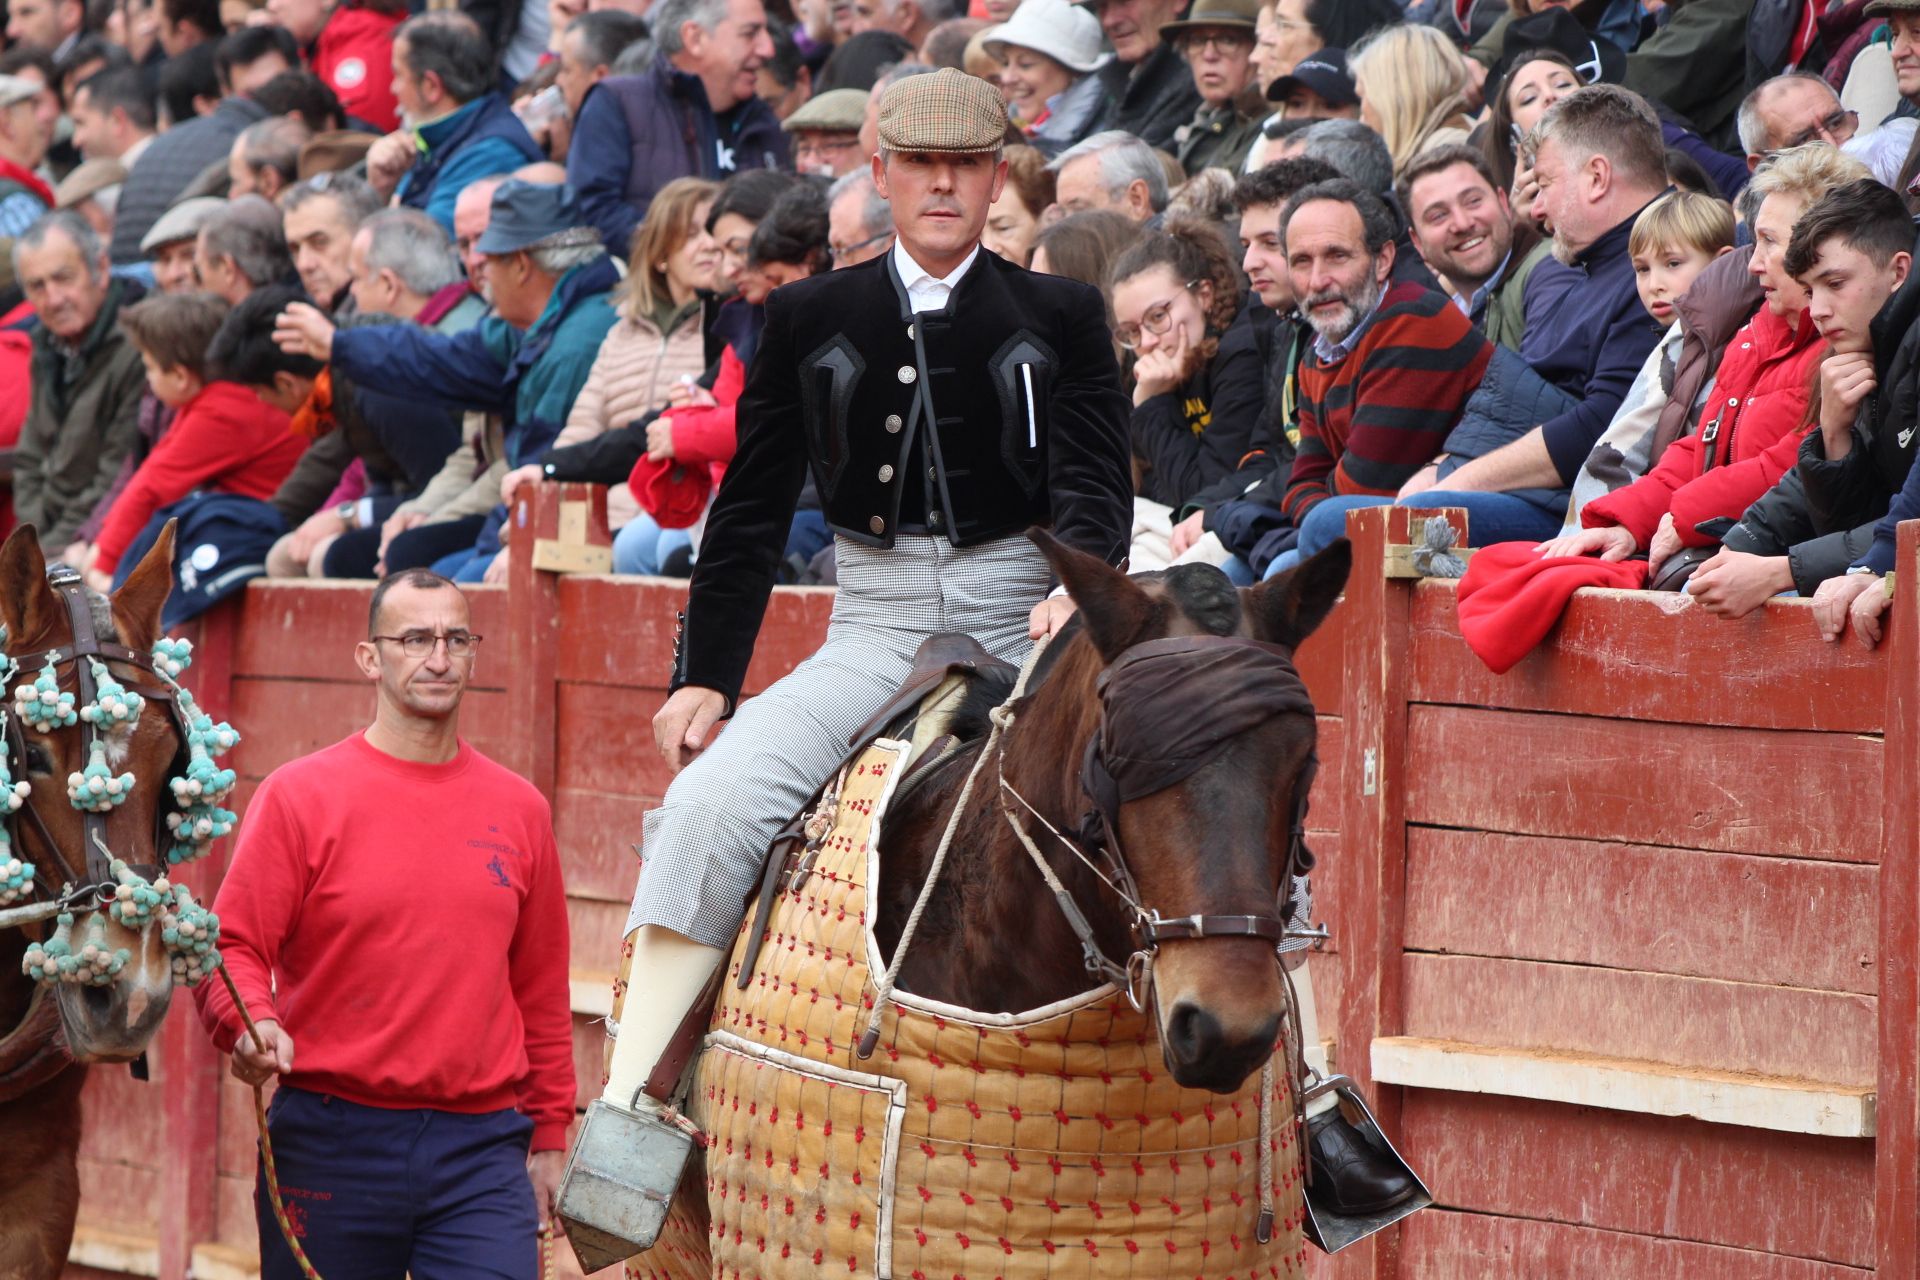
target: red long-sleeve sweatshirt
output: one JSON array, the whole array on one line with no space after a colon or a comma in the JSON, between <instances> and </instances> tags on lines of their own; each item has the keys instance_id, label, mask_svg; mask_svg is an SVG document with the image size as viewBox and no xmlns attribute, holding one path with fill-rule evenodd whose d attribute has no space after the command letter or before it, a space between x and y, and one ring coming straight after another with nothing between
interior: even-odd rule
<instances>
[{"instance_id":1,"label":"red long-sleeve sweatshirt","mask_svg":"<svg viewBox=\"0 0 1920 1280\"><path fill-rule=\"evenodd\" d=\"M303 454L307 441L292 432L287 414L262 402L251 389L232 382L215 381L179 408L172 426L114 500L100 534L95 568L111 575L124 552L157 511L202 488L265 500L271 498Z\"/></svg>"},{"instance_id":2,"label":"red long-sleeve sweatshirt","mask_svg":"<svg viewBox=\"0 0 1920 1280\"><path fill-rule=\"evenodd\" d=\"M535 1121L532 1151L563 1149L576 1098L571 1041L568 920L549 806L527 782L462 743L454 760L435 766L387 756L358 735L280 768L263 782L248 806L232 861L215 901L225 961L254 1018L276 1017L295 1045L288 1084L370 1106L478 1113L516 1107ZM223 982L212 981L195 989L201 1019L220 1050L228 1052L244 1030Z\"/></svg>"},{"instance_id":3,"label":"red long-sleeve sweatshirt","mask_svg":"<svg viewBox=\"0 0 1920 1280\"><path fill-rule=\"evenodd\" d=\"M1713 540L1695 529L1698 524L1718 517L1737 518L1796 463L1817 369L1828 350L1815 325L1803 314L1794 328L1763 306L1729 342L1695 431L1670 445L1653 469L1634 483L1594 499L1581 508L1581 524L1587 528L1617 525L1631 532L1642 549L1649 545L1663 516L1671 512L1680 542L1691 547L1709 545Z\"/></svg>"}]
</instances>

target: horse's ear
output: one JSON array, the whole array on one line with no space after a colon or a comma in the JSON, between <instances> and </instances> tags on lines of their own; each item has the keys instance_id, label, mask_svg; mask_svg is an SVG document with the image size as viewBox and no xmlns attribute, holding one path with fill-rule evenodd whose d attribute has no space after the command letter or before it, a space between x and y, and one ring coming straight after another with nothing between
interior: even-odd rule
<instances>
[{"instance_id":1,"label":"horse's ear","mask_svg":"<svg viewBox=\"0 0 1920 1280\"><path fill-rule=\"evenodd\" d=\"M1154 600L1123 573L1098 558L1066 546L1044 530L1035 528L1028 535L1041 550L1075 603L1091 638L1104 658L1109 661L1140 638L1155 616L1157 608Z\"/></svg>"},{"instance_id":2,"label":"horse's ear","mask_svg":"<svg viewBox=\"0 0 1920 1280\"><path fill-rule=\"evenodd\" d=\"M63 608L58 597L47 584L46 564L34 526L27 524L17 527L0 548L0 620L5 622L10 647L15 652L52 646L48 637L63 615Z\"/></svg>"},{"instance_id":3,"label":"horse's ear","mask_svg":"<svg viewBox=\"0 0 1920 1280\"><path fill-rule=\"evenodd\" d=\"M146 554L111 598L112 611L122 644L138 653L148 651L163 635L161 618L163 607L172 587L176 521L169 520Z\"/></svg>"},{"instance_id":4,"label":"horse's ear","mask_svg":"<svg viewBox=\"0 0 1920 1280\"><path fill-rule=\"evenodd\" d=\"M1292 569L1262 583L1247 591L1246 612L1253 620L1257 638L1295 648L1324 621L1336 602L1348 579L1352 560L1350 544L1343 537Z\"/></svg>"}]
</instances>

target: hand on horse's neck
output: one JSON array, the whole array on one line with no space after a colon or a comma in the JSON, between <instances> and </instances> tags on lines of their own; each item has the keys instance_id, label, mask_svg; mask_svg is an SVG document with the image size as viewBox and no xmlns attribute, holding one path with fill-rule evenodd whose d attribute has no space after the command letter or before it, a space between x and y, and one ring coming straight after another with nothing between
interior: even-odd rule
<instances>
[{"instance_id":1,"label":"hand on horse's neck","mask_svg":"<svg viewBox=\"0 0 1920 1280\"><path fill-rule=\"evenodd\" d=\"M435 719L413 715L382 702L376 708L376 718L366 731L365 737L369 745L385 754L404 761L427 764L444 764L454 759L459 749L457 714Z\"/></svg>"}]
</instances>

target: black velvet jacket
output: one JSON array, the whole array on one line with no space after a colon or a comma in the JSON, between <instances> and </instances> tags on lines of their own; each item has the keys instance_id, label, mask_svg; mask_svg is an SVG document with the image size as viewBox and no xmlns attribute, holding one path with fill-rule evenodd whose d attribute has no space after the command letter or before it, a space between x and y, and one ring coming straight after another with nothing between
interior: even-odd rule
<instances>
[{"instance_id":1,"label":"black velvet jacket","mask_svg":"<svg viewBox=\"0 0 1920 1280\"><path fill-rule=\"evenodd\" d=\"M863 264L785 285L768 297L765 329L738 407L739 444L711 511L692 582L674 685L704 685L737 700L803 481L810 467L828 523L836 533L870 545L890 548L899 532L942 535L958 547L982 543L1044 525L1068 545L1119 565L1127 554L1132 518L1128 400L1122 393L1103 301L1096 290L1073 281L1030 273L982 249L942 310L913 315L890 252Z\"/></svg>"}]
</instances>

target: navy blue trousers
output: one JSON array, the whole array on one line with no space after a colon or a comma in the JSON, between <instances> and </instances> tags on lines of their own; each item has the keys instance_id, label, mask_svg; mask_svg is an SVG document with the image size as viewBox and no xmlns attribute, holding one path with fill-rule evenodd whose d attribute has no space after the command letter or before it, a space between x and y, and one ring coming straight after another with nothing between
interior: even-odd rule
<instances>
[{"instance_id":1,"label":"navy blue trousers","mask_svg":"<svg viewBox=\"0 0 1920 1280\"><path fill-rule=\"evenodd\" d=\"M447 1280L476 1276L493 1280L535 1280L538 1268L537 1213L526 1163L533 1121L512 1110L470 1115L419 1109L390 1111L283 1086L269 1105L269 1127L283 1199L309 1259L325 1280ZM300 1273L269 1206L263 1169L255 1187L264 1280L299 1280Z\"/></svg>"}]
</instances>

